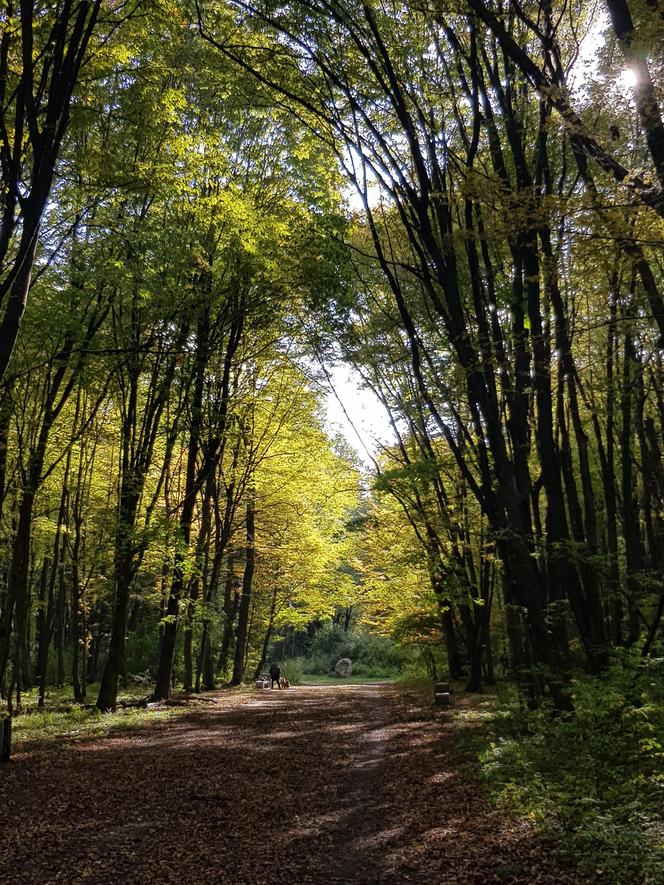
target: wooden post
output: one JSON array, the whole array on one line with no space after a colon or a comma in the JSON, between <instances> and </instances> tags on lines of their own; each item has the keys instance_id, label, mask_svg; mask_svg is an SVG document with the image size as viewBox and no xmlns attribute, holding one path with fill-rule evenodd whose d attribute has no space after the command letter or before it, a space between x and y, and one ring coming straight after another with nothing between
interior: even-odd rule
<instances>
[{"instance_id":1,"label":"wooden post","mask_svg":"<svg viewBox=\"0 0 664 885\"><path fill-rule=\"evenodd\" d=\"M9 762L11 751L11 741L12 721L10 717L2 715L0 715L0 763L4 763Z\"/></svg>"},{"instance_id":2,"label":"wooden post","mask_svg":"<svg viewBox=\"0 0 664 885\"><path fill-rule=\"evenodd\" d=\"M434 688L434 696L436 705L443 706L449 706L450 702L450 688L449 683L441 682L436 682Z\"/></svg>"}]
</instances>

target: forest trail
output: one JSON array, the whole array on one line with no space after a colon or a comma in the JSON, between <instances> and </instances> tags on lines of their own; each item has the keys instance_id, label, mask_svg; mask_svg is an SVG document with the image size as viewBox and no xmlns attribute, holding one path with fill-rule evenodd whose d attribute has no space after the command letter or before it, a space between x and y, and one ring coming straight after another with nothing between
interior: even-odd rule
<instances>
[{"instance_id":1,"label":"forest trail","mask_svg":"<svg viewBox=\"0 0 664 885\"><path fill-rule=\"evenodd\" d=\"M527 826L489 809L460 765L449 730L456 727L446 712L432 718L421 702L399 687L388 685L300 687L236 698L228 706L220 694L217 703L132 734L19 752L0 772L0 883L230 883L289 883L506 883L564 882L566 878Z\"/></svg>"}]
</instances>

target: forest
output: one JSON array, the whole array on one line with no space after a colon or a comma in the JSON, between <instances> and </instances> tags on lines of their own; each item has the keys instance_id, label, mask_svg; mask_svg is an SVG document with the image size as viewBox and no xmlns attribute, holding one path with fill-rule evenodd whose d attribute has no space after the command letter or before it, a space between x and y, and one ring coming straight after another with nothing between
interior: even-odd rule
<instances>
[{"instance_id":1,"label":"forest","mask_svg":"<svg viewBox=\"0 0 664 885\"><path fill-rule=\"evenodd\" d=\"M293 685L335 683L335 661L351 658L355 681L385 680L415 692L449 680L458 751L489 801L562 848L553 881L662 882L664 875L664 5L660 0L287 0L2 0L0 26L0 713L12 717L16 747L68 728L193 697L240 697L276 661ZM353 427L347 411L358 388L385 416L371 434ZM347 410L343 427L326 417L334 398ZM505 863L501 881L536 881ZM330 881L373 882L351 868ZM418 881L495 881L434 875Z\"/></svg>"}]
</instances>

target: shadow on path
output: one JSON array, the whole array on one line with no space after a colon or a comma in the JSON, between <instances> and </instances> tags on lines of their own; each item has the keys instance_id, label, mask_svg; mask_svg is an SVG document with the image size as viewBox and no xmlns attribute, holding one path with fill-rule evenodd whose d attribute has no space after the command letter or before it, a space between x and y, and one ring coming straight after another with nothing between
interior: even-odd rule
<instances>
[{"instance_id":1,"label":"shadow on path","mask_svg":"<svg viewBox=\"0 0 664 885\"><path fill-rule=\"evenodd\" d=\"M231 708L218 704L128 736L21 753L0 774L0 882L13 883L87 882L108 883L297 883L564 883L553 857L545 853L528 826L491 811L458 766L449 732L452 725L432 715L398 687L383 685L298 687L284 692L262 692Z\"/></svg>"}]
</instances>

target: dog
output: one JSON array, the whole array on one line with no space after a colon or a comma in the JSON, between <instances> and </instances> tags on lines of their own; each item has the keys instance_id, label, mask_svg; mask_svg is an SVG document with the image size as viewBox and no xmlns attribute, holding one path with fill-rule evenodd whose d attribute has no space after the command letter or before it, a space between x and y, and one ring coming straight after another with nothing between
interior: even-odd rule
<instances>
[{"instance_id":1,"label":"dog","mask_svg":"<svg viewBox=\"0 0 664 885\"><path fill-rule=\"evenodd\" d=\"M289 681L286 676L281 676L278 682L280 690L281 689L287 689L291 686L290 685Z\"/></svg>"}]
</instances>

